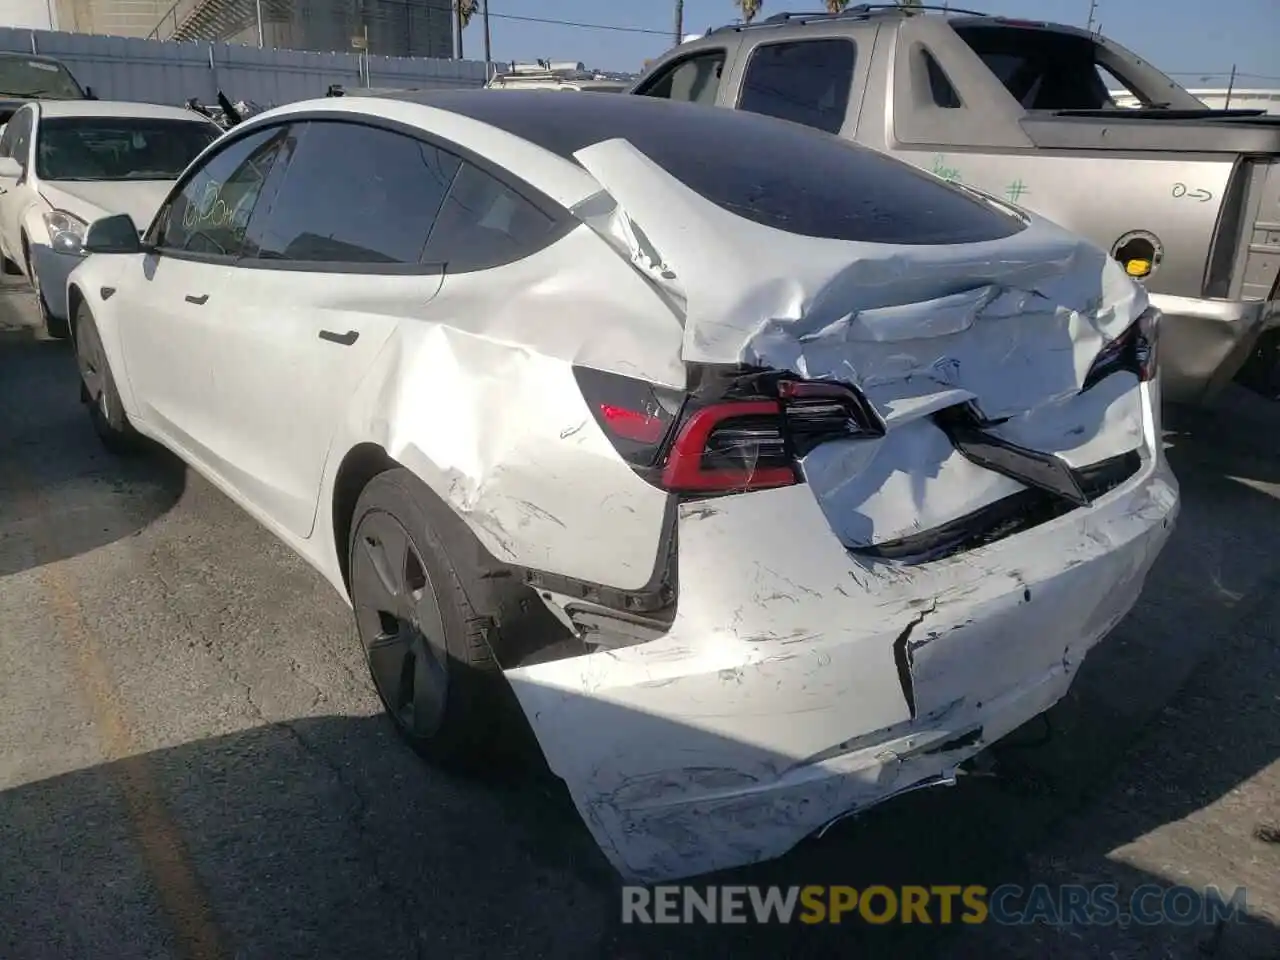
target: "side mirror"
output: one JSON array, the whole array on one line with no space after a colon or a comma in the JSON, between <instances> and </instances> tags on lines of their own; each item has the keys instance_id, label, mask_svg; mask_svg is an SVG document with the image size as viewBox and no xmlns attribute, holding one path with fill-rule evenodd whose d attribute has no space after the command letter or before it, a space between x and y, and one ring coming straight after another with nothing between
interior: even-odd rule
<instances>
[{"instance_id":1,"label":"side mirror","mask_svg":"<svg viewBox=\"0 0 1280 960\"><path fill-rule=\"evenodd\" d=\"M87 231L81 248L88 253L117 254L131 254L141 252L142 246L136 225L128 214L118 214L93 221Z\"/></svg>"},{"instance_id":2,"label":"side mirror","mask_svg":"<svg viewBox=\"0 0 1280 960\"><path fill-rule=\"evenodd\" d=\"M85 99L90 100L97 100L99 99L93 90L92 86L86 86L84 89Z\"/></svg>"},{"instance_id":3,"label":"side mirror","mask_svg":"<svg viewBox=\"0 0 1280 960\"><path fill-rule=\"evenodd\" d=\"M11 157L0 157L0 180L17 180L22 176L23 172L22 168L18 161Z\"/></svg>"}]
</instances>

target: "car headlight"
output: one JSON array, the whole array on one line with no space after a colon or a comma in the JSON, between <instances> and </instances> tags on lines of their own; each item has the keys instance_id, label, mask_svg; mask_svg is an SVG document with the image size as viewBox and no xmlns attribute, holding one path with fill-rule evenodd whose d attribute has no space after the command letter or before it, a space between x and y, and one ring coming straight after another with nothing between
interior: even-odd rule
<instances>
[{"instance_id":1,"label":"car headlight","mask_svg":"<svg viewBox=\"0 0 1280 960\"><path fill-rule=\"evenodd\" d=\"M74 254L81 252L87 225L83 220L65 211L53 210L43 214L43 220L49 232L51 246L57 252Z\"/></svg>"}]
</instances>

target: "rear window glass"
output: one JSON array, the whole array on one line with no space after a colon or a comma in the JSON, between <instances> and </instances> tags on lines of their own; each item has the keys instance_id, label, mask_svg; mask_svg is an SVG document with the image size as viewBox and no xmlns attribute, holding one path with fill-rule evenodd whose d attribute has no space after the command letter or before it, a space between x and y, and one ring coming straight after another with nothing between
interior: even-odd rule
<instances>
[{"instance_id":1,"label":"rear window glass","mask_svg":"<svg viewBox=\"0 0 1280 960\"><path fill-rule=\"evenodd\" d=\"M680 181L715 204L749 220L795 234L828 239L913 245L981 242L1005 237L1022 230L1022 222L915 168L872 151L789 122L740 111L653 100L644 96L564 98L547 93L513 91L500 97L485 93L451 92L425 95L422 102L474 117L568 158L587 145L623 137Z\"/></svg>"}]
</instances>

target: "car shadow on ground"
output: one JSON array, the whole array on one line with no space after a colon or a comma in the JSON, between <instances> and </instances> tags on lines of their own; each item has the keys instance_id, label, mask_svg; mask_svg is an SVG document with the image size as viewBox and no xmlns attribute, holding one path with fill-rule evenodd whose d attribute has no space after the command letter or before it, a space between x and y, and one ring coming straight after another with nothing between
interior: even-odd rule
<instances>
[{"instance_id":1,"label":"car shadow on ground","mask_svg":"<svg viewBox=\"0 0 1280 960\"><path fill-rule=\"evenodd\" d=\"M33 327L17 322L12 296L0 296L0 540L6 541L0 553L0 577L76 555L136 533L173 506L185 489L186 469L177 459L150 444L139 456L121 458L105 452L94 433L78 393L79 378L70 345L42 338ZM42 512L56 527L56 537L40 535L48 530L33 521Z\"/></svg>"}]
</instances>

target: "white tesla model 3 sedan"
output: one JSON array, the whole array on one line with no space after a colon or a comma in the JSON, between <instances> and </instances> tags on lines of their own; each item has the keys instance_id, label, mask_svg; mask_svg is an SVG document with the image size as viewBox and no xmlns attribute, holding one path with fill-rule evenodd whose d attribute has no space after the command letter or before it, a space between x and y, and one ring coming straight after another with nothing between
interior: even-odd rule
<instances>
[{"instance_id":1,"label":"white tesla model 3 sedan","mask_svg":"<svg viewBox=\"0 0 1280 960\"><path fill-rule=\"evenodd\" d=\"M653 881L774 857L835 818L916 786L948 782L961 763L1061 699L1090 648L1130 610L1176 519L1179 493L1162 451L1155 369L1157 320L1141 288L1099 249L1043 220L835 138L750 113L606 95L476 91L307 101L254 116L207 149L183 175L142 237L126 216L94 222L68 292L85 398L100 437L117 448L144 434L176 452L308 560L351 602L377 690L402 733L429 755L458 758L497 734L483 691L504 677L596 839L625 877Z\"/></svg>"}]
</instances>

